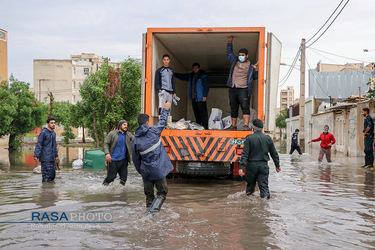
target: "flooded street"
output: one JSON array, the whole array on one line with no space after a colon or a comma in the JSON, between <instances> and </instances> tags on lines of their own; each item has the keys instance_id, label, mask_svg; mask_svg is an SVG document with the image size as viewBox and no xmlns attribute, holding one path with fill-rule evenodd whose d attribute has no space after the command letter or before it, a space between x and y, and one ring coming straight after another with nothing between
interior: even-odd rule
<instances>
[{"instance_id":1,"label":"flooded street","mask_svg":"<svg viewBox=\"0 0 375 250\"><path fill-rule=\"evenodd\" d=\"M59 153L65 162L54 183L41 184L41 174L33 174L33 162L28 160L28 150L11 161L6 158L8 151L1 149L0 170L0 222L15 222L30 221L32 212L100 212L113 214L113 223L103 224L60 224L4 223L0 224L0 247L6 249L15 249L26 248L37 249L44 247L57 249L64 248L90 248L101 249L105 248L128 249L142 248L165 249L341 249L366 249L375 248L375 220L374 171L360 169L364 157L348 158L333 154L333 164L317 163L317 151L312 155L280 155L282 172L277 174L271 160L270 181L271 199L267 201L259 198L259 191L255 191L255 196L247 197L245 193L246 182L220 179L168 179L169 193L160 213L153 217L147 217L141 176L136 173L133 165L129 166L129 176L125 187L119 184L119 179L107 187L101 185L105 175L105 170L71 170L71 161L82 156L83 149L73 148L67 150L61 147Z\"/></svg>"}]
</instances>

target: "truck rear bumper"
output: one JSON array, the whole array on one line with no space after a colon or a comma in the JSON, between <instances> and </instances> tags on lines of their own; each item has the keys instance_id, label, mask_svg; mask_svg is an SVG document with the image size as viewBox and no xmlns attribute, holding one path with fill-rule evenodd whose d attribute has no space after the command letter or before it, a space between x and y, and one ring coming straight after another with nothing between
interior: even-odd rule
<instances>
[{"instance_id":1,"label":"truck rear bumper","mask_svg":"<svg viewBox=\"0 0 375 250\"><path fill-rule=\"evenodd\" d=\"M231 173L231 167L230 162L193 162L181 161L177 161L176 164L176 169L178 173L190 175L211 176L221 176L230 175Z\"/></svg>"}]
</instances>

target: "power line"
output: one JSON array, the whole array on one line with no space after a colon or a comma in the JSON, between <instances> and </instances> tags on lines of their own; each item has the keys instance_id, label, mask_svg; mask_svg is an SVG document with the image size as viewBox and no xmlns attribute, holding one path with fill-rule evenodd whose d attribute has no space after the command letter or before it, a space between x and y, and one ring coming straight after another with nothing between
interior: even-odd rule
<instances>
[{"instance_id":1,"label":"power line","mask_svg":"<svg viewBox=\"0 0 375 250\"><path fill-rule=\"evenodd\" d=\"M352 58L347 57L343 56L328 52L324 51L314 48L309 47L309 49L318 51L324 53L329 54L334 56L343 58L356 61L368 63L370 64L371 62L366 61Z\"/></svg>"},{"instance_id":2,"label":"power line","mask_svg":"<svg viewBox=\"0 0 375 250\"><path fill-rule=\"evenodd\" d=\"M282 80L279 81L279 83L283 82L282 84L277 87L279 87L283 86L289 78L293 70L295 65L298 60L298 58L301 52L301 46L300 46L292 63L290 66L289 70L288 71L285 75Z\"/></svg>"},{"instance_id":3,"label":"power line","mask_svg":"<svg viewBox=\"0 0 375 250\"><path fill-rule=\"evenodd\" d=\"M321 86L319 82L315 76L316 75L312 72L314 71L311 71L314 78L316 82L320 88L327 97L329 97L329 96L324 90ZM307 59L308 58L305 59L307 63L310 70L311 70L310 64L309 63Z\"/></svg>"},{"instance_id":4,"label":"power line","mask_svg":"<svg viewBox=\"0 0 375 250\"><path fill-rule=\"evenodd\" d=\"M326 21L316 33L308 40L307 40L306 44L307 43L315 37L322 29L327 23L331 18L333 15L337 10L344 0L341 0L341 1L334 11L332 13L328 19Z\"/></svg>"},{"instance_id":5,"label":"power line","mask_svg":"<svg viewBox=\"0 0 375 250\"><path fill-rule=\"evenodd\" d=\"M321 54L314 50L310 50L320 56L325 58L337 64L341 64L340 63L333 60L328 57L325 56Z\"/></svg>"},{"instance_id":6,"label":"power line","mask_svg":"<svg viewBox=\"0 0 375 250\"><path fill-rule=\"evenodd\" d=\"M339 12L333 20L329 25L318 38L309 45L306 46L307 49L309 47L319 40L330 27L341 13L346 6L349 2L349 0L347 0L347 1L344 6L343 6Z\"/></svg>"}]
</instances>

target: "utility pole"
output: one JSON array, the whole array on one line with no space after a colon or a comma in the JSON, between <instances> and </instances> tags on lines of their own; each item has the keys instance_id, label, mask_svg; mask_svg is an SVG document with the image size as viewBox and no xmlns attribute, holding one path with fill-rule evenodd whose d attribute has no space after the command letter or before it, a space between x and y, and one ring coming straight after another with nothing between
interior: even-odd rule
<instances>
[{"instance_id":1,"label":"utility pole","mask_svg":"<svg viewBox=\"0 0 375 250\"><path fill-rule=\"evenodd\" d=\"M300 132L299 136L301 148L302 152L305 152L305 44L306 40L302 38L301 49L301 54L300 75L300 91L299 108Z\"/></svg>"}]
</instances>

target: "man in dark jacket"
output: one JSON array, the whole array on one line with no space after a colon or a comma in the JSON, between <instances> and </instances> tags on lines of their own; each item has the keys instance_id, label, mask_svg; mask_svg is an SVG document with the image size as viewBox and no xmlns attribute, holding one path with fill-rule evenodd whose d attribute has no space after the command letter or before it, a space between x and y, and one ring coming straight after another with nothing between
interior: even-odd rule
<instances>
[{"instance_id":1,"label":"man in dark jacket","mask_svg":"<svg viewBox=\"0 0 375 250\"><path fill-rule=\"evenodd\" d=\"M107 176L102 184L106 186L116 178L118 172L120 179L120 184L125 185L127 180L128 170L128 163L131 163L131 141L133 137L131 133L127 131L128 129L128 122L125 120L120 120L118 124L118 129L112 130L107 136L104 142L103 150L106 156L106 161L108 165L107 172Z\"/></svg>"},{"instance_id":2,"label":"man in dark jacket","mask_svg":"<svg viewBox=\"0 0 375 250\"><path fill-rule=\"evenodd\" d=\"M168 54L164 54L162 58L163 66L157 69L155 73L155 88L159 97L159 116L163 107L166 102L172 102L172 101L176 96L176 88L174 74L172 68L169 67L170 61L170 57Z\"/></svg>"},{"instance_id":3,"label":"man in dark jacket","mask_svg":"<svg viewBox=\"0 0 375 250\"><path fill-rule=\"evenodd\" d=\"M294 150L298 150L297 151L301 156L302 154L298 140L299 129L297 129L296 129L294 134L293 132L292 138L290 154L293 154Z\"/></svg>"},{"instance_id":4,"label":"man in dark jacket","mask_svg":"<svg viewBox=\"0 0 375 250\"><path fill-rule=\"evenodd\" d=\"M38 141L34 153L34 159L41 161L42 178L42 182L49 182L54 181L56 173L55 170L55 163L58 164L59 162L57 147L56 140L56 133L54 132L55 126L55 119L51 117L47 119L47 128L43 128L38 138Z\"/></svg>"},{"instance_id":5,"label":"man in dark jacket","mask_svg":"<svg viewBox=\"0 0 375 250\"><path fill-rule=\"evenodd\" d=\"M244 145L243 152L241 157L239 175L241 176L245 175L243 171L246 164L246 183L247 181L246 194L251 196L254 192L256 183L257 181L260 192L261 199L262 198L270 199L270 194L268 185L269 167L267 162L270 160L269 155L270 154L274 162L277 172L281 171L279 160L279 156L277 152L273 142L270 136L265 135L262 133L263 125L262 121L256 118L251 125L254 133L247 136Z\"/></svg>"},{"instance_id":6,"label":"man in dark jacket","mask_svg":"<svg viewBox=\"0 0 375 250\"><path fill-rule=\"evenodd\" d=\"M200 69L200 64L196 62L192 66L192 72L187 74L174 73L175 77L181 80L185 81L189 81L189 99L191 99L195 118L197 123L201 125L207 129L208 127L208 115L206 102L209 91L209 84L208 77L205 71Z\"/></svg>"},{"instance_id":7,"label":"man in dark jacket","mask_svg":"<svg viewBox=\"0 0 375 250\"><path fill-rule=\"evenodd\" d=\"M232 124L227 130L237 130L237 122L238 112L239 106L241 106L244 122L244 130L250 130L249 126L250 118L250 98L252 91L252 81L258 79L258 63L254 64L248 60L248 50L245 48L240 49L238 58L233 54L233 47L232 43L234 36L230 36L228 39L226 53L231 65L230 71L227 83L227 86L230 87L229 92L229 96L231 111L231 116Z\"/></svg>"},{"instance_id":8,"label":"man in dark jacket","mask_svg":"<svg viewBox=\"0 0 375 250\"><path fill-rule=\"evenodd\" d=\"M365 117L364 122L364 130L363 128L364 141L365 165L361 166L366 169L373 168L374 156L373 151L374 131L374 123L372 117L370 116L370 112L369 108L363 108L362 111L362 115Z\"/></svg>"},{"instance_id":9,"label":"man in dark jacket","mask_svg":"<svg viewBox=\"0 0 375 250\"><path fill-rule=\"evenodd\" d=\"M173 170L173 166L163 145L160 138L162 132L165 127L171 103L167 102L162 110L160 120L156 125L149 127L149 116L146 114L140 114L138 117L138 122L139 126L136 130L132 143L132 150L133 160L136 170L142 175L144 186L144 192L146 196L146 208L150 207L150 212L152 215L160 210L161 206L166 198L168 191L166 176ZM154 191L154 185L157 190L157 198L155 198Z\"/></svg>"}]
</instances>

